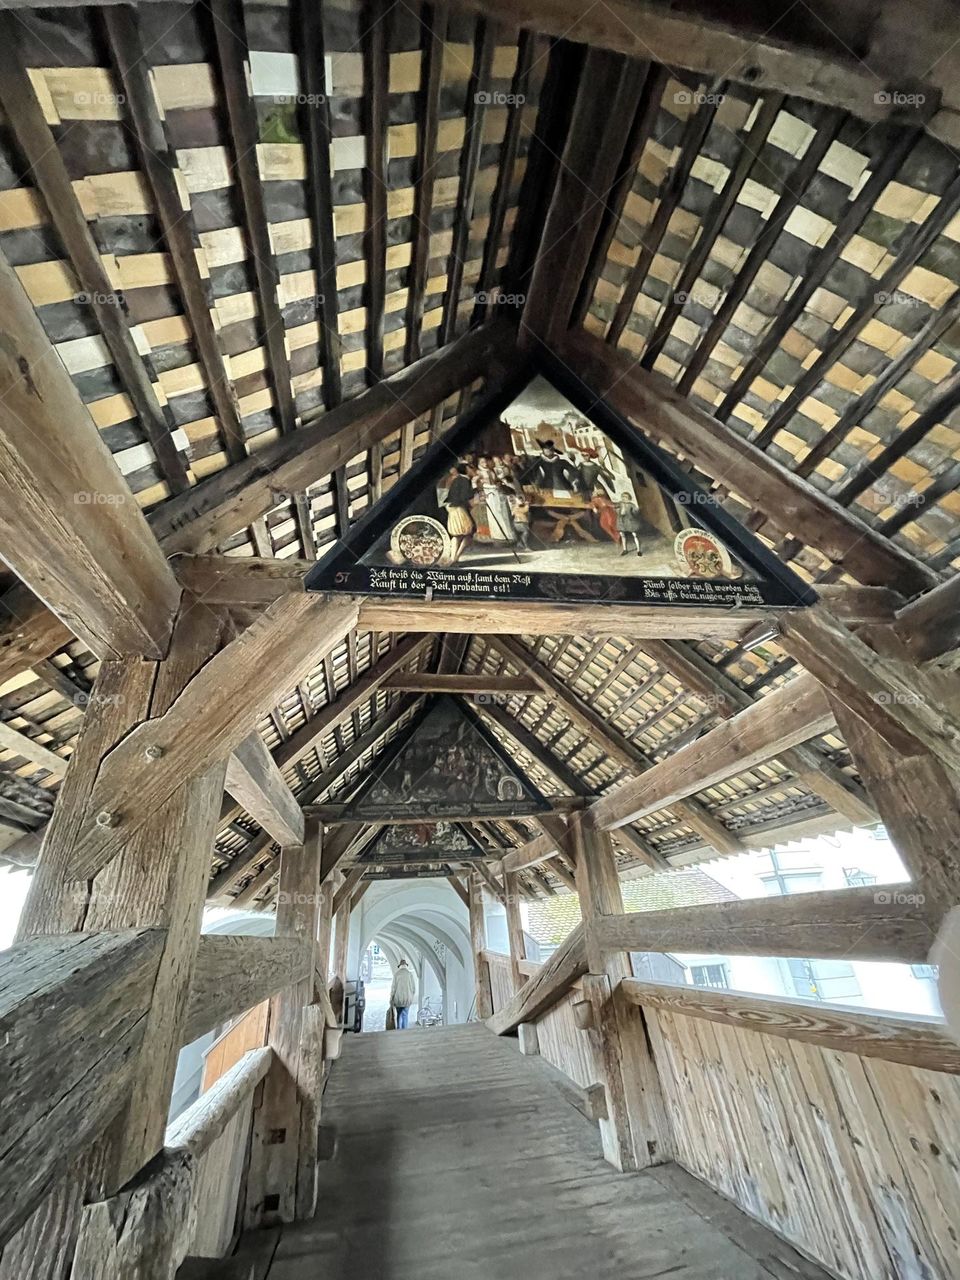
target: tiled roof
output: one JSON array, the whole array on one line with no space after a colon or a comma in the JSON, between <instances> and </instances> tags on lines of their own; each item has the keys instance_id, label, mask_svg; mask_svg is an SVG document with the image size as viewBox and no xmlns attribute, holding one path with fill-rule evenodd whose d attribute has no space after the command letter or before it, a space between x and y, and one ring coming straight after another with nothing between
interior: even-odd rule
<instances>
[{"instance_id":1,"label":"tiled roof","mask_svg":"<svg viewBox=\"0 0 960 1280\"><path fill-rule=\"evenodd\" d=\"M733 899L738 896L700 869L689 869L648 876L635 880L621 881L624 904L627 912L639 912L691 906ZM579 897L571 891L529 903L527 931L541 945L557 945L581 920Z\"/></svg>"}]
</instances>

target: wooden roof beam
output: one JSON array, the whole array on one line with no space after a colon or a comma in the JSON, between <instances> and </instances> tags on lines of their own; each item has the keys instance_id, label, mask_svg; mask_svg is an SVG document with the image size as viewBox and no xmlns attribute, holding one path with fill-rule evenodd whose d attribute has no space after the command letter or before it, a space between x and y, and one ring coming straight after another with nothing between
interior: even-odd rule
<instances>
[{"instance_id":1,"label":"wooden roof beam","mask_svg":"<svg viewBox=\"0 0 960 1280\"><path fill-rule=\"evenodd\" d=\"M358 453L385 439L485 372L493 361L514 351L514 330L505 320L495 320L476 329L331 410L308 417L302 428L265 446L250 457L218 473L151 513L150 524L167 553L208 551L275 507L278 501L327 476Z\"/></svg>"},{"instance_id":2,"label":"wooden roof beam","mask_svg":"<svg viewBox=\"0 0 960 1280\"><path fill-rule=\"evenodd\" d=\"M304 842L304 820L302 812L269 750L258 732L254 731L234 751L228 761L224 787L248 814L282 846L295 846Z\"/></svg>"},{"instance_id":3,"label":"wooden roof beam","mask_svg":"<svg viewBox=\"0 0 960 1280\"><path fill-rule=\"evenodd\" d=\"M925 901L922 882L890 886L888 893L878 893L875 886L722 902L693 907L605 916L590 924L591 943L604 953L628 951L678 952L926 963L942 914L942 907Z\"/></svg>"},{"instance_id":4,"label":"wooden roof beam","mask_svg":"<svg viewBox=\"0 0 960 1280\"><path fill-rule=\"evenodd\" d=\"M383 689L396 691L449 694L472 697L480 700L480 705L485 707L497 698L535 694L540 692L538 685L529 678L478 674L454 674L397 672L383 680Z\"/></svg>"},{"instance_id":5,"label":"wooden roof beam","mask_svg":"<svg viewBox=\"0 0 960 1280\"><path fill-rule=\"evenodd\" d=\"M818 681L811 675L800 676L703 736L597 800L586 810L589 823L605 830L616 829L659 810L676 807L679 802L722 781L746 771L796 745L830 730L834 724L833 712Z\"/></svg>"},{"instance_id":6,"label":"wooden roof beam","mask_svg":"<svg viewBox=\"0 0 960 1280\"><path fill-rule=\"evenodd\" d=\"M647 654L722 719L729 719L757 701L751 693L743 689L705 658L693 647L684 642L652 641L646 645ZM779 759L814 792L855 825L878 822L879 818L866 792L853 778L848 777L821 752L811 745L800 745L782 754Z\"/></svg>"},{"instance_id":7,"label":"wooden roof beam","mask_svg":"<svg viewBox=\"0 0 960 1280\"><path fill-rule=\"evenodd\" d=\"M644 433L689 459L710 477L722 479L724 486L749 498L752 504L777 530L821 551L829 560L862 584L889 587L909 596L936 584L936 575L923 564L869 526L679 394L663 376L644 370L633 358L585 332L568 333L559 350L563 358L594 394L604 397L619 414L635 422Z\"/></svg>"},{"instance_id":8,"label":"wooden roof beam","mask_svg":"<svg viewBox=\"0 0 960 1280\"><path fill-rule=\"evenodd\" d=\"M54 354L35 310L12 267L0 259L0 305L9 339L0 349L0 394L5 408L0 425L0 542L6 562L58 617L100 657L139 656L158 659L166 652L181 592L137 504L66 369ZM44 622L43 631L54 638L59 629ZM32 661L44 655L27 642Z\"/></svg>"},{"instance_id":9,"label":"wooden roof beam","mask_svg":"<svg viewBox=\"0 0 960 1280\"><path fill-rule=\"evenodd\" d=\"M576 0L459 0L457 5L512 28L527 28L560 38L699 73L711 79L728 79L840 107L869 122L891 118L923 121L936 109L941 94L931 83L919 85L906 76L906 85L897 83L896 74L888 87L874 70L874 62L815 47L783 42L739 21L734 13L720 23L712 13L679 12L664 5L626 0L606 0L602 7L585 8ZM878 88L909 88L919 99L911 110L894 105L894 94L878 94ZM884 65L890 67L891 57L884 57Z\"/></svg>"},{"instance_id":10,"label":"wooden roof beam","mask_svg":"<svg viewBox=\"0 0 960 1280\"><path fill-rule=\"evenodd\" d=\"M533 677L548 700L561 709L573 724L612 758L632 773L642 775L651 768L651 759L638 747L629 741L592 708L581 701L551 669L537 659L518 641L499 636L494 643L521 671ZM744 850L741 842L697 802L684 801L677 809L678 816L707 838L717 851L723 853L739 853Z\"/></svg>"}]
</instances>

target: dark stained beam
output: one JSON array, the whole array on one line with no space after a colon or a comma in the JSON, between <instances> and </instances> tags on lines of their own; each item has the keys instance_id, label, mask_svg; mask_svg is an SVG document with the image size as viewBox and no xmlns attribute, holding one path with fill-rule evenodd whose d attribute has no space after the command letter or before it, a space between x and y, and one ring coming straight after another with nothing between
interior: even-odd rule
<instances>
[{"instance_id":1,"label":"dark stained beam","mask_svg":"<svg viewBox=\"0 0 960 1280\"><path fill-rule=\"evenodd\" d=\"M60 152L32 86L19 47L18 20L10 13L0 13L0 99L9 125L28 166L31 181L42 196L70 264L94 314L120 379L154 452L160 472L175 495L190 488L187 470L173 439L175 424L152 368L136 348L123 295L110 281Z\"/></svg>"},{"instance_id":2,"label":"dark stained beam","mask_svg":"<svg viewBox=\"0 0 960 1280\"><path fill-rule=\"evenodd\" d=\"M122 85L143 172L149 185L176 282L197 351L224 448L231 463L241 460L247 453L236 393L229 375L211 311L213 299L199 269L192 217L184 211L176 153L170 143L160 114L152 82L148 54L141 37L138 14L131 6L105 7L102 16L109 47Z\"/></svg>"},{"instance_id":3,"label":"dark stained beam","mask_svg":"<svg viewBox=\"0 0 960 1280\"><path fill-rule=\"evenodd\" d=\"M364 238L365 268L364 303L366 314L366 367L368 383L374 383L383 377L383 350L387 233L387 166L389 59L389 18L391 7L383 0L365 0L361 19L361 48L364 88L362 106L366 159L363 178L366 219Z\"/></svg>"},{"instance_id":4,"label":"dark stained beam","mask_svg":"<svg viewBox=\"0 0 960 1280\"><path fill-rule=\"evenodd\" d=\"M260 331L266 348L277 418L282 434L292 433L296 425L296 412L285 342L285 330L278 297L279 273L272 247L262 185L257 164L258 129L255 106L248 90L249 51L242 3L238 0L208 0L217 57L217 71L229 123L232 154L244 215L244 226L256 281Z\"/></svg>"},{"instance_id":5,"label":"dark stained beam","mask_svg":"<svg viewBox=\"0 0 960 1280\"><path fill-rule=\"evenodd\" d=\"M660 376L642 369L635 360L586 333L568 334L560 350L564 359L595 395L604 396L615 410L675 452L681 452L707 475L722 481L727 488L747 497L774 527L816 548L860 583L890 587L908 596L935 584L935 576L927 567L791 472L703 410L696 407Z\"/></svg>"}]
</instances>

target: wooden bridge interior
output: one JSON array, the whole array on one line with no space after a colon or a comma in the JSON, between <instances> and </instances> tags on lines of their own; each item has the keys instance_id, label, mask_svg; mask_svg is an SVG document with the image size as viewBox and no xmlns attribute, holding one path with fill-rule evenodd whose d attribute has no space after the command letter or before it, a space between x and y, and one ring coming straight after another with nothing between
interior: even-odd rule
<instances>
[{"instance_id":1,"label":"wooden bridge interior","mask_svg":"<svg viewBox=\"0 0 960 1280\"><path fill-rule=\"evenodd\" d=\"M0 21L0 863L31 881L15 944L0 954L0 1280L167 1280L206 1277L626 1277L950 1280L960 1274L960 1051L945 1022L639 981L629 953L691 952L925 963L960 892L960 17L950 0L603 0L164 0L55 6L2 0ZM652 441L819 596L810 609L360 596L305 591L304 578L457 422L529 359L547 354L608 410ZM362 858L384 827L351 819L345 803L435 697L462 698L549 804L543 813L458 815L484 848L481 860L417 865L404 876L440 883L470 932L476 1026L350 1038L329 993L347 979L351 915L384 869ZM912 882L628 914L620 876L657 876L791 838L883 823ZM178 1051L208 1031L228 1028L235 1051L194 1105L167 1126ZM582 920L543 965L525 955L520 901L577 892ZM201 935L205 904L276 915L274 937ZM487 946L484 903L505 907L510 953ZM956 955L940 947L941 976L958 970Z\"/></svg>"}]
</instances>

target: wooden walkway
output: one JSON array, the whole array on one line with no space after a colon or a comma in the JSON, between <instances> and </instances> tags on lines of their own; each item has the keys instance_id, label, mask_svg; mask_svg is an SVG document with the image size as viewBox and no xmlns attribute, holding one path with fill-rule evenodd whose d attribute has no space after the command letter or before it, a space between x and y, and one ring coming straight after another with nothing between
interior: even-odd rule
<instances>
[{"instance_id":1,"label":"wooden walkway","mask_svg":"<svg viewBox=\"0 0 960 1280\"><path fill-rule=\"evenodd\" d=\"M632 1176L615 1173L601 1158L597 1130L560 1093L537 1058L521 1058L515 1039L498 1039L481 1025L347 1037L343 1057L336 1063L324 1099L324 1125L337 1129L336 1156L321 1166L320 1210L317 1218L244 1243L261 1245L257 1280L581 1280L771 1280L828 1280L823 1272L674 1165Z\"/></svg>"}]
</instances>

